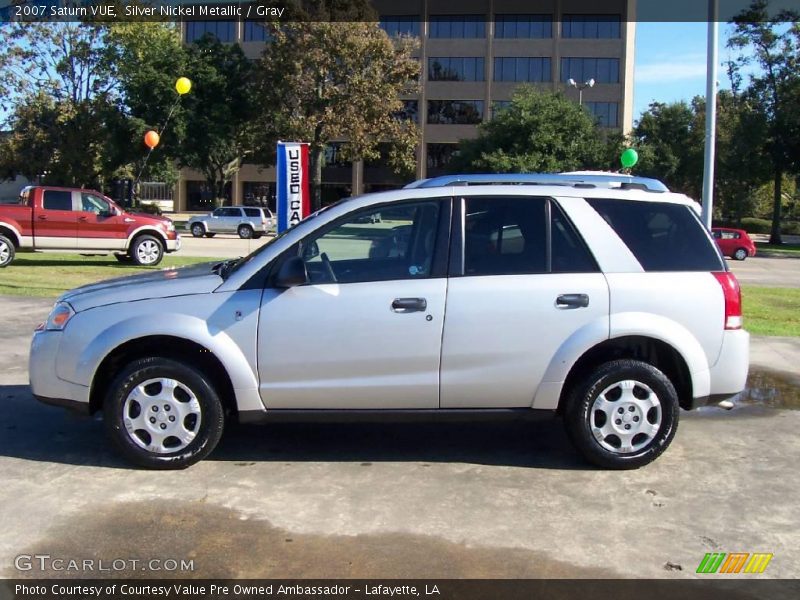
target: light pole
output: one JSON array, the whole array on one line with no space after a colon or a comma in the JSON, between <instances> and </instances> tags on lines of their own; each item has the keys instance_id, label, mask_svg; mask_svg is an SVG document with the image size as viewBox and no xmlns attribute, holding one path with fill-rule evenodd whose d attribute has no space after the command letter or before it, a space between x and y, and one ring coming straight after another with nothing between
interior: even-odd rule
<instances>
[{"instance_id":1,"label":"light pole","mask_svg":"<svg viewBox=\"0 0 800 600\"><path fill-rule=\"evenodd\" d=\"M707 67L706 119L704 167L702 209L702 220L707 228L711 229L713 214L716 131L717 69L718 35L718 0L709 0Z\"/></svg>"},{"instance_id":2,"label":"light pole","mask_svg":"<svg viewBox=\"0 0 800 600\"><path fill-rule=\"evenodd\" d=\"M567 82L570 87L574 87L578 90L579 94L579 106L582 106L582 100L583 90L588 88L592 88L595 84L595 80L592 78L581 84L578 84L574 79L570 78Z\"/></svg>"}]
</instances>

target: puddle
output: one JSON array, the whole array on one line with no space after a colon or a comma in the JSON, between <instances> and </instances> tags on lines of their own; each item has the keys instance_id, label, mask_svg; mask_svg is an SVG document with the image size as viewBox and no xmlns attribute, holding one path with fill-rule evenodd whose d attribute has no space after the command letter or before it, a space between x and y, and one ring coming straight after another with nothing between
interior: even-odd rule
<instances>
[{"instance_id":1,"label":"puddle","mask_svg":"<svg viewBox=\"0 0 800 600\"><path fill-rule=\"evenodd\" d=\"M108 564L115 559L182 559L194 561L194 572L147 572L140 569L106 573L102 577L132 578L165 577L185 578L493 578L620 578L620 574L612 570L580 568L570 563L554 560L545 554L522 549L470 547L431 536L402 533L347 535L300 534L275 527L267 521L246 519L237 511L198 502L156 502L115 503L69 519L53 528L32 548L19 548L19 554L46 554L53 558L102 560ZM97 577L99 574L46 570L17 571L12 568L4 572L3 577L64 578Z\"/></svg>"},{"instance_id":2,"label":"puddle","mask_svg":"<svg viewBox=\"0 0 800 600\"><path fill-rule=\"evenodd\" d=\"M737 406L754 406L777 409L800 410L800 387L797 380L785 375L768 371L751 369L748 377L746 389L733 400Z\"/></svg>"}]
</instances>

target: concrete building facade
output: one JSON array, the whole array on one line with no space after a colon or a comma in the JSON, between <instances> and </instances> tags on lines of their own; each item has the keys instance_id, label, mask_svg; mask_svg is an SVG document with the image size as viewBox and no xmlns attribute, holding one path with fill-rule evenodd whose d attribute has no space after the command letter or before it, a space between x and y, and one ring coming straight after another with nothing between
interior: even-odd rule
<instances>
[{"instance_id":1,"label":"concrete building facade","mask_svg":"<svg viewBox=\"0 0 800 600\"><path fill-rule=\"evenodd\" d=\"M524 82L546 90L561 90L578 103L580 91L567 83L571 79L580 87L590 80L595 82L581 93L583 103L605 128L628 132L633 123L633 78L635 35L635 0L496 0L372 0L387 34L410 34L420 38L417 54L421 67L421 92L406 99L406 115L415 119L421 131L421 143L417 151L417 178L429 177L442 173L459 140L476 136L478 123L488 120L509 101L515 88ZM396 188L407 182L379 164L345 163L337 160L335 144L329 150L323 174L323 203L353 194ZM239 43L248 57L255 59L262 53L266 37L257 23L206 21L183 24L184 41L191 42L209 31L225 42ZM274 206L275 171L272 166L244 164L231 183L228 201L234 205L258 202ZM206 210L212 206L200 174L184 168L175 193L175 210Z\"/></svg>"}]
</instances>

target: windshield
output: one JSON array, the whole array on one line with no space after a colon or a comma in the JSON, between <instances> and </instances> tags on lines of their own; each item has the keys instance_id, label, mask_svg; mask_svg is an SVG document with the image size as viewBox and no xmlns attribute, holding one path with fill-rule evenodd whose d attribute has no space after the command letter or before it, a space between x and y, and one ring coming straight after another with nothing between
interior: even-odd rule
<instances>
[{"instance_id":1,"label":"windshield","mask_svg":"<svg viewBox=\"0 0 800 600\"><path fill-rule=\"evenodd\" d=\"M240 258L233 261L226 261L227 265L220 273L223 279L226 279L241 268L255 259L268 248L278 240L282 238L291 231L291 228L280 233L245 257ZM304 222L313 219L334 206L341 204L344 200L331 204L313 213L304 219Z\"/></svg>"}]
</instances>

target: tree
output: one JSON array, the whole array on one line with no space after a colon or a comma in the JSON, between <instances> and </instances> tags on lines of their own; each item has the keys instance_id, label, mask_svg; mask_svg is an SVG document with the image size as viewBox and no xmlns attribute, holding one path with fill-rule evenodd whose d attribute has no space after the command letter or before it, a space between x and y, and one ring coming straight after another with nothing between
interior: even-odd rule
<instances>
[{"instance_id":1,"label":"tree","mask_svg":"<svg viewBox=\"0 0 800 600\"><path fill-rule=\"evenodd\" d=\"M774 189L772 223L770 243L782 244L780 223L783 199L782 189L784 174L797 173L800 168L800 119L797 108L800 104L800 26L797 13L783 11L775 15L768 14L768 0L754 0L750 7L734 18L734 35L729 39L728 46L742 52L730 62L729 69L732 75L734 91L738 92L742 83L744 69L753 64L759 67L759 72L749 75L749 83L741 94L764 115L766 123L766 140L763 148L754 148L753 152L764 151L770 159Z\"/></svg>"},{"instance_id":2,"label":"tree","mask_svg":"<svg viewBox=\"0 0 800 600\"><path fill-rule=\"evenodd\" d=\"M597 125L589 113L560 93L538 92L531 86L520 86L515 92L509 106L498 112L492 120L479 125L477 138L459 143L459 152L452 160L449 167L452 171L471 172L556 172L596 167L601 160L603 146Z\"/></svg>"},{"instance_id":3,"label":"tree","mask_svg":"<svg viewBox=\"0 0 800 600\"><path fill-rule=\"evenodd\" d=\"M268 24L271 38L258 65L258 92L261 114L259 125L261 148L267 151L278 139L309 142L313 205L316 210L321 205L321 182L325 146L334 141L346 140L341 149L345 160L377 159L384 147L388 152L388 163L396 170L412 170L415 163L414 152L419 136L416 124L396 117L403 107L401 95L417 92L419 82L419 63L411 55L414 44L409 38L390 39L374 22L326 22L321 19Z\"/></svg>"},{"instance_id":4,"label":"tree","mask_svg":"<svg viewBox=\"0 0 800 600\"><path fill-rule=\"evenodd\" d=\"M192 92L183 98L181 116L185 130L178 159L181 165L197 169L202 172L216 199L223 199L225 187L239 169L243 160L254 151L257 98L253 84L254 66L237 44L221 44L217 39L207 35L197 42L186 47L186 61L183 73L193 81Z\"/></svg>"}]
</instances>

